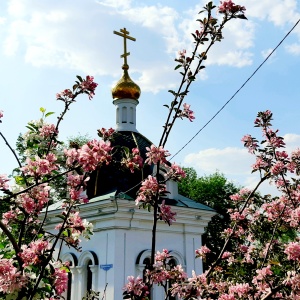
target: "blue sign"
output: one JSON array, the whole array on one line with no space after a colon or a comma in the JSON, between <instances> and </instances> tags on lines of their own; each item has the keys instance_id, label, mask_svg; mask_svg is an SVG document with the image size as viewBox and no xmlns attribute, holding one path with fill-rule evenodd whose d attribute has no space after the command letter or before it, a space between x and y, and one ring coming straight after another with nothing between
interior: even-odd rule
<instances>
[{"instance_id":1,"label":"blue sign","mask_svg":"<svg viewBox=\"0 0 300 300\"><path fill-rule=\"evenodd\" d=\"M101 264L100 267L102 269L106 271L107 271L113 267L113 264Z\"/></svg>"}]
</instances>

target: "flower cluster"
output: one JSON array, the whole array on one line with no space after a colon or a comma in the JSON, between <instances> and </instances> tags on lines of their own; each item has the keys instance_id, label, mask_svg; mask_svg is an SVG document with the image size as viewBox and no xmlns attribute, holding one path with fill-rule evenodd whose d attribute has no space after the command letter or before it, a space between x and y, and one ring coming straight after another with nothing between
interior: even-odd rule
<instances>
[{"instance_id":1,"label":"flower cluster","mask_svg":"<svg viewBox=\"0 0 300 300\"><path fill-rule=\"evenodd\" d=\"M94 82L94 77L92 76L87 75L86 78L87 79L82 80L82 81L79 86L82 92L88 94L90 100L92 99L95 94L95 90L98 85L98 84Z\"/></svg>"},{"instance_id":2,"label":"flower cluster","mask_svg":"<svg viewBox=\"0 0 300 300\"><path fill-rule=\"evenodd\" d=\"M71 90L70 89L66 89L61 92L56 94L57 101L58 100L71 100L75 98L75 96Z\"/></svg>"},{"instance_id":3,"label":"flower cluster","mask_svg":"<svg viewBox=\"0 0 300 300\"><path fill-rule=\"evenodd\" d=\"M143 282L143 279L138 276L139 277L135 278L132 276L128 276L127 279L128 283L123 287L124 292L123 295L128 296L130 296L130 299L141 299L149 294L148 286ZM139 297L141 298L137 298L137 296Z\"/></svg>"},{"instance_id":4,"label":"flower cluster","mask_svg":"<svg viewBox=\"0 0 300 300\"><path fill-rule=\"evenodd\" d=\"M58 130L57 130L55 125L53 124L45 124L40 128L39 129L40 135L45 138L50 137L56 134L58 134Z\"/></svg>"},{"instance_id":5,"label":"flower cluster","mask_svg":"<svg viewBox=\"0 0 300 300\"><path fill-rule=\"evenodd\" d=\"M51 187L46 184L42 184L40 185L35 187L30 190L30 192L20 194L18 197L16 202L19 204L20 208L24 209L28 214L39 214L48 202L49 200L50 192L50 188Z\"/></svg>"},{"instance_id":6,"label":"flower cluster","mask_svg":"<svg viewBox=\"0 0 300 300\"><path fill-rule=\"evenodd\" d=\"M89 240L91 233L92 235L93 227L92 223L91 223L86 220L82 220L80 216L78 210L77 212L73 212L69 214L65 211L62 215L65 219L67 216L67 218L64 223L61 223L56 226L55 229L60 230L62 230L64 237L64 241L68 244L72 245L76 247L80 241L79 238L81 236Z\"/></svg>"},{"instance_id":7,"label":"flower cluster","mask_svg":"<svg viewBox=\"0 0 300 300\"><path fill-rule=\"evenodd\" d=\"M23 275L21 273L14 265L14 263L13 259L9 259L3 258L3 255L0 255L0 291L1 293L10 294L14 293L14 292L19 290L24 286L26 285L27 281L26 277Z\"/></svg>"},{"instance_id":8,"label":"flower cluster","mask_svg":"<svg viewBox=\"0 0 300 300\"><path fill-rule=\"evenodd\" d=\"M4 174L0 174L0 191L1 189L3 190L7 190L9 187L8 183L9 181L8 177L6 177L8 176Z\"/></svg>"},{"instance_id":9,"label":"flower cluster","mask_svg":"<svg viewBox=\"0 0 300 300\"><path fill-rule=\"evenodd\" d=\"M186 174L184 170L174 162L171 166L167 168L167 173L165 175L166 178L170 180L179 181L183 178L187 177L186 176Z\"/></svg>"},{"instance_id":10,"label":"flower cluster","mask_svg":"<svg viewBox=\"0 0 300 300\"><path fill-rule=\"evenodd\" d=\"M40 157L36 155L33 159L27 158L25 166L21 168L24 173L24 174L38 178L41 176L47 175L51 174L51 172L58 169L58 168L56 163L57 159L55 155L56 154L50 153L45 156L45 158L40 158Z\"/></svg>"},{"instance_id":11,"label":"flower cluster","mask_svg":"<svg viewBox=\"0 0 300 300\"><path fill-rule=\"evenodd\" d=\"M98 135L105 141L111 138L115 132L116 131L112 128L107 129L103 128L102 128L98 130Z\"/></svg>"},{"instance_id":12,"label":"flower cluster","mask_svg":"<svg viewBox=\"0 0 300 300\"><path fill-rule=\"evenodd\" d=\"M176 216L176 212L173 212L171 208L171 206L165 205L165 200L163 200L162 203L159 208L160 210L159 216L158 217L159 219L164 221L168 224L171 225L173 221L176 221L175 216Z\"/></svg>"},{"instance_id":13,"label":"flower cluster","mask_svg":"<svg viewBox=\"0 0 300 300\"><path fill-rule=\"evenodd\" d=\"M143 159L140 155L140 152L138 148L133 148L131 153L126 152L125 154L126 156L122 159L121 164L122 165L129 169L132 172L130 173L134 173L134 170L137 169L141 169L143 166Z\"/></svg>"},{"instance_id":14,"label":"flower cluster","mask_svg":"<svg viewBox=\"0 0 300 300\"><path fill-rule=\"evenodd\" d=\"M22 248L22 252L18 253L21 258L23 262L23 267L29 266L31 265L35 265L39 264L46 253L50 248L49 242L45 240L39 240L32 242L28 245L23 245Z\"/></svg>"},{"instance_id":15,"label":"flower cluster","mask_svg":"<svg viewBox=\"0 0 300 300\"><path fill-rule=\"evenodd\" d=\"M158 162L162 163L166 163L167 162L166 157L167 157L171 154L161 146L157 147L153 145L150 146L152 147L146 147L146 149L148 152L146 154L147 158L144 162L150 165L153 164L158 164Z\"/></svg>"},{"instance_id":16,"label":"flower cluster","mask_svg":"<svg viewBox=\"0 0 300 300\"><path fill-rule=\"evenodd\" d=\"M140 188L138 192L138 195L135 201L137 206L141 202L147 204L151 203L155 199L156 195L162 196L165 195L166 191L166 185L164 184L160 184L158 183L156 178L150 175L149 175L147 179L143 181Z\"/></svg>"},{"instance_id":17,"label":"flower cluster","mask_svg":"<svg viewBox=\"0 0 300 300\"><path fill-rule=\"evenodd\" d=\"M183 117L187 118L192 122L195 118L194 113L191 109L190 111L190 105L186 103L184 103L183 106L183 110L180 112L179 117Z\"/></svg>"},{"instance_id":18,"label":"flower cluster","mask_svg":"<svg viewBox=\"0 0 300 300\"><path fill-rule=\"evenodd\" d=\"M66 269L66 267L59 266L54 269L54 272L52 276L54 280L54 283L53 283L55 291L56 291L57 295L61 295L67 289L68 285L68 273Z\"/></svg>"},{"instance_id":19,"label":"flower cluster","mask_svg":"<svg viewBox=\"0 0 300 300\"><path fill-rule=\"evenodd\" d=\"M113 148L111 146L110 142L108 141L105 142L101 140L99 141L93 139L79 149L74 148L69 150L65 149L64 152L67 158L67 165L72 165L77 162L83 169L86 172L94 171L99 165L104 164L109 164L112 158L111 152Z\"/></svg>"},{"instance_id":20,"label":"flower cluster","mask_svg":"<svg viewBox=\"0 0 300 300\"><path fill-rule=\"evenodd\" d=\"M229 13L233 14L238 12L242 12L242 13L246 10L244 6L237 5L232 2L232 0L223 0L225 1L221 1L221 3L218 9L219 11L219 13L229 14Z\"/></svg>"}]
</instances>

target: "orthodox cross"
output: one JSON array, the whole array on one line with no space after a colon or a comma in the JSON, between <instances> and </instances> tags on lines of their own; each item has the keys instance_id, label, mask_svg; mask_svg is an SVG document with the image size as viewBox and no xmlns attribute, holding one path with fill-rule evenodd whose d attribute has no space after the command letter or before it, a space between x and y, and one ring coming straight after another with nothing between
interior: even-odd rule
<instances>
[{"instance_id":1,"label":"orthodox cross","mask_svg":"<svg viewBox=\"0 0 300 300\"><path fill-rule=\"evenodd\" d=\"M124 29L120 29L120 32L114 31L113 32L113 33L122 37L123 37L124 41L124 54L121 55L121 59L123 56L124 60L124 65L127 65L127 56L131 55L130 54L130 52L127 52L127 48L126 39L133 40L131 41L136 41L136 39L128 35L129 33L126 29L125 27Z\"/></svg>"}]
</instances>

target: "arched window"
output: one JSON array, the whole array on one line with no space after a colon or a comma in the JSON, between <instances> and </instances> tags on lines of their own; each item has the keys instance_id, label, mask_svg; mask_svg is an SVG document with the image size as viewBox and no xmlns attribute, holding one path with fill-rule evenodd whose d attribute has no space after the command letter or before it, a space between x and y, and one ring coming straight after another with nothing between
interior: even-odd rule
<instances>
[{"instance_id":1,"label":"arched window","mask_svg":"<svg viewBox=\"0 0 300 300\"><path fill-rule=\"evenodd\" d=\"M178 266L178 264L177 260L173 257L171 257L168 262L168 267L170 270L176 266L177 264ZM175 284L175 281L171 279L169 279L167 285L168 285L167 287L169 290L174 282ZM172 296L170 290L169 293L169 298L167 299L172 300L177 300L177 297L176 296Z\"/></svg>"},{"instance_id":2,"label":"arched window","mask_svg":"<svg viewBox=\"0 0 300 300\"><path fill-rule=\"evenodd\" d=\"M79 283L80 285L78 289L80 291L79 295L80 299L85 296L93 290L93 291L97 291L98 285L97 287L98 277L98 271L99 265L97 256L95 252L91 251L84 251L80 256L78 262L78 267L80 271Z\"/></svg>"},{"instance_id":3,"label":"arched window","mask_svg":"<svg viewBox=\"0 0 300 300\"><path fill-rule=\"evenodd\" d=\"M127 107L122 107L122 123L127 123Z\"/></svg>"},{"instance_id":4,"label":"arched window","mask_svg":"<svg viewBox=\"0 0 300 300\"><path fill-rule=\"evenodd\" d=\"M133 124L134 124L134 111L133 107L130 107L130 123Z\"/></svg>"},{"instance_id":5,"label":"arched window","mask_svg":"<svg viewBox=\"0 0 300 300\"><path fill-rule=\"evenodd\" d=\"M116 111L116 123L119 124L119 108L117 108Z\"/></svg>"},{"instance_id":6,"label":"arched window","mask_svg":"<svg viewBox=\"0 0 300 300\"><path fill-rule=\"evenodd\" d=\"M76 267L78 262L76 257L75 254L71 253L64 253L66 254L62 255L61 260L63 262L68 262L69 264L69 268L70 272L68 274L68 281L67 290L64 294L65 299L68 300L72 300L72 296L74 292L74 283L73 285L74 275L75 267Z\"/></svg>"},{"instance_id":7,"label":"arched window","mask_svg":"<svg viewBox=\"0 0 300 300\"><path fill-rule=\"evenodd\" d=\"M89 294L90 293L92 289L92 285L93 279L92 272L90 268L90 267L92 264L92 260L89 260L86 267L87 267L86 273L87 275L86 290Z\"/></svg>"}]
</instances>

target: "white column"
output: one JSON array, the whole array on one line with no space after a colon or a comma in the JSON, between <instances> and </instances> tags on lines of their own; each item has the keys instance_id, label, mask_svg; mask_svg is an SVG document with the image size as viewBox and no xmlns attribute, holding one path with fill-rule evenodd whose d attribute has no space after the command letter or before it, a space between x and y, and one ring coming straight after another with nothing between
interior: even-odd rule
<instances>
[{"instance_id":1,"label":"white column","mask_svg":"<svg viewBox=\"0 0 300 300\"><path fill-rule=\"evenodd\" d=\"M74 300L82 300L86 293L86 280L87 282L86 274L85 270L86 266L76 266L76 269L78 273L77 280L77 292L74 296ZM72 295L72 300L73 300L73 296Z\"/></svg>"}]
</instances>

